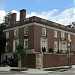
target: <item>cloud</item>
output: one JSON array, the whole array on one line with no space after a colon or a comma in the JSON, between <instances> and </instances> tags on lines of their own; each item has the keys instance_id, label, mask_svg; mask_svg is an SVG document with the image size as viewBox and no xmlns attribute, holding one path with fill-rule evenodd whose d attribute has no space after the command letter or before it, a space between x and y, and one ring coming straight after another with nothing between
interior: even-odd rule
<instances>
[{"instance_id":1,"label":"cloud","mask_svg":"<svg viewBox=\"0 0 75 75\"><path fill-rule=\"evenodd\" d=\"M16 21L17 20L18 21L20 17L20 12L19 12L15 10L10 11L13 13L17 13Z\"/></svg>"},{"instance_id":2,"label":"cloud","mask_svg":"<svg viewBox=\"0 0 75 75\"><path fill-rule=\"evenodd\" d=\"M0 23L2 23L5 15L6 15L6 12L4 10L0 10Z\"/></svg>"},{"instance_id":3,"label":"cloud","mask_svg":"<svg viewBox=\"0 0 75 75\"><path fill-rule=\"evenodd\" d=\"M67 9L61 12L57 9L54 9L50 11L38 13L34 12L32 12L29 14L27 14L27 17L33 16L37 16L42 18L50 20L61 24L67 25L74 21L75 13L75 9L74 8L71 8Z\"/></svg>"},{"instance_id":4,"label":"cloud","mask_svg":"<svg viewBox=\"0 0 75 75\"><path fill-rule=\"evenodd\" d=\"M55 9L43 12L38 13L34 12L32 12L26 15L27 18L32 16L36 16L49 20L62 24L67 25L74 21L75 17L75 9L74 8L70 8L65 10L61 12L59 11L61 10ZM1 15L0 19L0 23L4 22L2 21L4 16L5 16L6 12L4 10L0 10L0 17ZM17 13L17 22L19 19L20 13L18 11L14 10L11 11L13 14L14 12ZM2 15L2 13L3 13L3 14Z\"/></svg>"}]
</instances>

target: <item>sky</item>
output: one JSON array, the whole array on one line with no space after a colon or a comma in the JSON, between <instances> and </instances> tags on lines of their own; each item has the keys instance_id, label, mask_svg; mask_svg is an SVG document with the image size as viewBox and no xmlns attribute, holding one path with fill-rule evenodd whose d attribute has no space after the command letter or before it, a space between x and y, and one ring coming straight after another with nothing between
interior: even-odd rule
<instances>
[{"instance_id":1,"label":"sky","mask_svg":"<svg viewBox=\"0 0 75 75\"><path fill-rule=\"evenodd\" d=\"M3 19L6 14L7 13L11 11L12 13L15 12L17 13L17 20L19 20L19 11L22 9L26 9L26 15L27 13L26 17L37 16L48 20L56 22L62 24L67 25L74 21L75 17L75 5L74 7L75 3L75 0L0 0L0 23L4 22L3 21Z\"/></svg>"}]
</instances>

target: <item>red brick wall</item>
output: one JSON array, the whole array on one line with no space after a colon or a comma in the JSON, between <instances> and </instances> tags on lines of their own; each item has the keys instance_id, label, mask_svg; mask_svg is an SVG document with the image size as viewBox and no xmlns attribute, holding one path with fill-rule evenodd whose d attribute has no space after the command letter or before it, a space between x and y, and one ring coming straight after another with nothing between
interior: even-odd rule
<instances>
[{"instance_id":1,"label":"red brick wall","mask_svg":"<svg viewBox=\"0 0 75 75\"><path fill-rule=\"evenodd\" d=\"M18 33L19 31L18 37L19 35L19 42L24 43L24 28L19 28Z\"/></svg>"},{"instance_id":2,"label":"red brick wall","mask_svg":"<svg viewBox=\"0 0 75 75\"><path fill-rule=\"evenodd\" d=\"M48 44L48 49L50 49L50 48L54 49L54 30L52 29L48 29L47 27L47 32Z\"/></svg>"},{"instance_id":3,"label":"red brick wall","mask_svg":"<svg viewBox=\"0 0 75 75\"><path fill-rule=\"evenodd\" d=\"M68 59L67 55L61 55L49 54L44 54L43 57L43 66L44 68L53 67L60 66L64 66L68 65ZM72 60L71 59L72 64L75 64L75 56L72 56L71 58Z\"/></svg>"},{"instance_id":4,"label":"red brick wall","mask_svg":"<svg viewBox=\"0 0 75 75\"><path fill-rule=\"evenodd\" d=\"M29 26L28 29L28 48L30 49L34 49L34 26L32 25L33 26Z\"/></svg>"},{"instance_id":5,"label":"red brick wall","mask_svg":"<svg viewBox=\"0 0 75 75\"><path fill-rule=\"evenodd\" d=\"M40 42L41 38L42 28L41 26L34 26L34 48L36 52L40 52Z\"/></svg>"},{"instance_id":6,"label":"red brick wall","mask_svg":"<svg viewBox=\"0 0 75 75\"><path fill-rule=\"evenodd\" d=\"M13 52L13 35L14 31L12 30L10 30L9 33L9 50L8 48L9 51L7 52Z\"/></svg>"},{"instance_id":7,"label":"red brick wall","mask_svg":"<svg viewBox=\"0 0 75 75\"><path fill-rule=\"evenodd\" d=\"M25 57L22 61L22 67L27 67L32 68L36 68L36 54L28 54L26 60Z\"/></svg>"}]
</instances>

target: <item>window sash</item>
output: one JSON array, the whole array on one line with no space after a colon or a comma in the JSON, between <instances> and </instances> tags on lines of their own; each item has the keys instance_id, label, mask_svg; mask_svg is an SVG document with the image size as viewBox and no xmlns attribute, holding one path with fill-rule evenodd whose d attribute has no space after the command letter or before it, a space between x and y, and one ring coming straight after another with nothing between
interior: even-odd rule
<instances>
[{"instance_id":1,"label":"window sash","mask_svg":"<svg viewBox=\"0 0 75 75\"><path fill-rule=\"evenodd\" d=\"M9 32L6 32L6 38L9 38Z\"/></svg>"},{"instance_id":2,"label":"window sash","mask_svg":"<svg viewBox=\"0 0 75 75\"><path fill-rule=\"evenodd\" d=\"M14 36L18 36L18 29L15 29L14 32Z\"/></svg>"},{"instance_id":3,"label":"window sash","mask_svg":"<svg viewBox=\"0 0 75 75\"><path fill-rule=\"evenodd\" d=\"M54 31L54 37L57 37L57 31Z\"/></svg>"},{"instance_id":4,"label":"window sash","mask_svg":"<svg viewBox=\"0 0 75 75\"><path fill-rule=\"evenodd\" d=\"M65 33L63 32L61 32L61 38L65 38Z\"/></svg>"},{"instance_id":5,"label":"window sash","mask_svg":"<svg viewBox=\"0 0 75 75\"><path fill-rule=\"evenodd\" d=\"M46 36L46 28L42 28L42 36Z\"/></svg>"},{"instance_id":6,"label":"window sash","mask_svg":"<svg viewBox=\"0 0 75 75\"><path fill-rule=\"evenodd\" d=\"M24 39L24 48L28 48L28 39Z\"/></svg>"},{"instance_id":7,"label":"window sash","mask_svg":"<svg viewBox=\"0 0 75 75\"><path fill-rule=\"evenodd\" d=\"M24 35L27 36L28 36L28 27L25 27L24 30Z\"/></svg>"}]
</instances>

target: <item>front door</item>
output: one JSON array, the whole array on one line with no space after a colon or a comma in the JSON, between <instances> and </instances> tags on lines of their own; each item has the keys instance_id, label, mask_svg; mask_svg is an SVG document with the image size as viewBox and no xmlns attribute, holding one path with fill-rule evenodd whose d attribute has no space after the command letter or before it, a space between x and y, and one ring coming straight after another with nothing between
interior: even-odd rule
<instances>
[{"instance_id":1,"label":"front door","mask_svg":"<svg viewBox=\"0 0 75 75\"><path fill-rule=\"evenodd\" d=\"M42 53L44 48L45 50L46 53L48 48L47 39L41 38L41 51Z\"/></svg>"}]
</instances>

